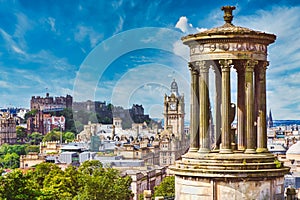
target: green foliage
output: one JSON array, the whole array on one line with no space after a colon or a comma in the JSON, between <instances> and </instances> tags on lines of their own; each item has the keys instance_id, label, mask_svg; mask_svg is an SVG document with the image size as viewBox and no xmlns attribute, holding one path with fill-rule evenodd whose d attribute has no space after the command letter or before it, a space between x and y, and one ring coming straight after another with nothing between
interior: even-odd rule
<instances>
[{"instance_id":1,"label":"green foliage","mask_svg":"<svg viewBox=\"0 0 300 200\"><path fill-rule=\"evenodd\" d=\"M125 177L121 177L119 171L111 168L103 168L101 163L98 161L86 161L80 166L78 170L74 167L70 166L64 171L54 164L50 163L42 163L37 165L34 171L30 171L25 174L18 170L12 172L4 176L0 176L0 199L5 199L14 200L21 199L44 200L55 200L59 199L70 200L94 199L109 200L128 200L133 196L130 190L131 178L127 176Z\"/></svg>"},{"instance_id":2,"label":"green foliage","mask_svg":"<svg viewBox=\"0 0 300 200\"><path fill-rule=\"evenodd\" d=\"M84 125L79 121L75 121L75 125L78 133L79 133L84 129Z\"/></svg>"},{"instance_id":3,"label":"green foliage","mask_svg":"<svg viewBox=\"0 0 300 200\"><path fill-rule=\"evenodd\" d=\"M27 120L29 117L34 117L38 111L35 109L32 110L26 113L24 117L27 122Z\"/></svg>"},{"instance_id":4,"label":"green foliage","mask_svg":"<svg viewBox=\"0 0 300 200\"><path fill-rule=\"evenodd\" d=\"M19 155L25 155L26 153L26 145L14 145L4 144L0 146L0 154L3 155L7 154L8 153L15 153Z\"/></svg>"},{"instance_id":5,"label":"green foliage","mask_svg":"<svg viewBox=\"0 0 300 200\"><path fill-rule=\"evenodd\" d=\"M282 164L282 162L281 162L277 159L275 159L274 162L276 166L276 168L281 168Z\"/></svg>"},{"instance_id":6,"label":"green foliage","mask_svg":"<svg viewBox=\"0 0 300 200\"><path fill-rule=\"evenodd\" d=\"M70 132L77 133L76 126L75 128L75 123L73 117L73 113L72 109L68 108L66 108L62 111L61 112L61 116L62 114L65 118L65 131Z\"/></svg>"},{"instance_id":7,"label":"green foliage","mask_svg":"<svg viewBox=\"0 0 300 200\"><path fill-rule=\"evenodd\" d=\"M54 129L52 130L44 136L43 140L42 140L43 142L52 141L60 141L60 138L61 132L56 130L57 129Z\"/></svg>"},{"instance_id":8,"label":"green foliage","mask_svg":"<svg viewBox=\"0 0 300 200\"><path fill-rule=\"evenodd\" d=\"M16 130L17 138L18 142L24 142L27 137L26 128L25 128L21 126L16 126Z\"/></svg>"},{"instance_id":9,"label":"green foliage","mask_svg":"<svg viewBox=\"0 0 300 200\"><path fill-rule=\"evenodd\" d=\"M28 137L30 141L31 144L34 145L39 145L40 143L41 142L42 142L44 136L40 133L36 132L34 132L30 134L29 133Z\"/></svg>"},{"instance_id":10,"label":"green foliage","mask_svg":"<svg viewBox=\"0 0 300 200\"><path fill-rule=\"evenodd\" d=\"M72 132L67 132L63 133L63 141L71 142L74 141L75 137L75 134Z\"/></svg>"},{"instance_id":11,"label":"green foliage","mask_svg":"<svg viewBox=\"0 0 300 200\"><path fill-rule=\"evenodd\" d=\"M97 115L97 119L99 123L104 124L112 124L113 123L113 119L109 117L105 116L103 117L98 114Z\"/></svg>"},{"instance_id":12,"label":"green foliage","mask_svg":"<svg viewBox=\"0 0 300 200\"><path fill-rule=\"evenodd\" d=\"M26 154L34 152L37 153L39 153L40 148L39 145L31 145L27 146L25 150L26 152Z\"/></svg>"},{"instance_id":13,"label":"green foliage","mask_svg":"<svg viewBox=\"0 0 300 200\"><path fill-rule=\"evenodd\" d=\"M132 194L129 188L132 180L129 176L121 177L118 171L114 169L110 168L103 168L101 162L93 160L95 161L89 161L85 162L80 166L79 170L83 175L82 184L85 187L81 187L75 199L91 199L112 200L110 199L119 200L123 200L130 199Z\"/></svg>"},{"instance_id":14,"label":"green foliage","mask_svg":"<svg viewBox=\"0 0 300 200\"><path fill-rule=\"evenodd\" d=\"M144 200L144 195L143 194L139 194L138 200Z\"/></svg>"},{"instance_id":15,"label":"green foliage","mask_svg":"<svg viewBox=\"0 0 300 200\"><path fill-rule=\"evenodd\" d=\"M27 145L14 145L4 144L0 146L0 166L4 168L12 168L10 169L18 168L19 166L19 159L20 155L24 155L27 153L26 150Z\"/></svg>"},{"instance_id":16,"label":"green foliage","mask_svg":"<svg viewBox=\"0 0 300 200\"><path fill-rule=\"evenodd\" d=\"M35 191L33 190L29 187L30 183L30 175L26 174L24 174L19 170L14 170L14 171L5 175L0 177L0 199L16 200L33 199L35 195Z\"/></svg>"},{"instance_id":17,"label":"green foliage","mask_svg":"<svg viewBox=\"0 0 300 200\"><path fill-rule=\"evenodd\" d=\"M88 114L88 121L92 123L98 123L98 121L96 113L92 112Z\"/></svg>"},{"instance_id":18,"label":"green foliage","mask_svg":"<svg viewBox=\"0 0 300 200\"><path fill-rule=\"evenodd\" d=\"M175 177L173 176L169 176L164 178L160 185L154 187L154 196L158 196L171 197L175 196Z\"/></svg>"},{"instance_id":19,"label":"green foliage","mask_svg":"<svg viewBox=\"0 0 300 200\"><path fill-rule=\"evenodd\" d=\"M44 136L42 141L44 142L49 141L60 141L61 134L62 134L62 138L63 142L65 141L70 142L74 141L75 137L75 134L71 132L60 132L59 130L55 129L52 130Z\"/></svg>"},{"instance_id":20,"label":"green foliage","mask_svg":"<svg viewBox=\"0 0 300 200\"><path fill-rule=\"evenodd\" d=\"M32 183L33 188L38 189L42 189L44 181L50 173L52 171L53 171L52 174L62 174L60 173L61 169L58 166L52 163L41 163L37 165L34 172L32 173L32 177L33 185Z\"/></svg>"},{"instance_id":21,"label":"green foliage","mask_svg":"<svg viewBox=\"0 0 300 200\"><path fill-rule=\"evenodd\" d=\"M19 167L20 161L19 163L19 158L20 158L18 154L14 153L8 153L6 154L0 158L0 161L1 167L6 168L14 169Z\"/></svg>"}]
</instances>

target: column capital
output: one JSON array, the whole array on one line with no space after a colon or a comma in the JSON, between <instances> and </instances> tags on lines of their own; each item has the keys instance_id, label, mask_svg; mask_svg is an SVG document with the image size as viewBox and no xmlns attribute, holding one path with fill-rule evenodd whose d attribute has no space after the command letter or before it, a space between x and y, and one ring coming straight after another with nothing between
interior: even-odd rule
<instances>
[{"instance_id":1,"label":"column capital","mask_svg":"<svg viewBox=\"0 0 300 200\"><path fill-rule=\"evenodd\" d=\"M269 61L263 61L262 63L262 67L265 71L267 69L269 65Z\"/></svg>"},{"instance_id":2,"label":"column capital","mask_svg":"<svg viewBox=\"0 0 300 200\"><path fill-rule=\"evenodd\" d=\"M219 60L219 63L221 66L222 71L230 71L231 64L233 63L231 59L221 59L223 60Z\"/></svg>"},{"instance_id":3,"label":"column capital","mask_svg":"<svg viewBox=\"0 0 300 200\"><path fill-rule=\"evenodd\" d=\"M192 74L197 75L199 74L198 69L198 68L195 62L189 62L188 64L189 70L190 70Z\"/></svg>"},{"instance_id":4,"label":"column capital","mask_svg":"<svg viewBox=\"0 0 300 200\"><path fill-rule=\"evenodd\" d=\"M209 71L209 66L208 66L206 61L202 60L201 61L197 61L195 62L197 67L198 67L199 73L208 73Z\"/></svg>"},{"instance_id":5,"label":"column capital","mask_svg":"<svg viewBox=\"0 0 300 200\"><path fill-rule=\"evenodd\" d=\"M253 72L254 70L255 65L259 64L258 63L258 61L256 60L247 60L245 67L246 71Z\"/></svg>"},{"instance_id":6,"label":"column capital","mask_svg":"<svg viewBox=\"0 0 300 200\"><path fill-rule=\"evenodd\" d=\"M256 69L256 73L258 73L258 81L261 82L265 82L266 78L266 71L267 67L269 64L269 62L267 61L264 61L260 62L258 66L254 69Z\"/></svg>"}]
</instances>

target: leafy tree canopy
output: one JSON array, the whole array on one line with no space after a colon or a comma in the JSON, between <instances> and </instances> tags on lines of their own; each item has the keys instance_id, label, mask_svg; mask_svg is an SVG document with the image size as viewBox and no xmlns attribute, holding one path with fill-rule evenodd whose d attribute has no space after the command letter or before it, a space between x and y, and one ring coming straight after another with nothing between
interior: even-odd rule
<instances>
[{"instance_id":1,"label":"leafy tree canopy","mask_svg":"<svg viewBox=\"0 0 300 200\"><path fill-rule=\"evenodd\" d=\"M175 196L175 177L173 176L169 176L164 178L160 185L154 187L154 196L158 196L171 197Z\"/></svg>"},{"instance_id":2,"label":"leafy tree canopy","mask_svg":"<svg viewBox=\"0 0 300 200\"><path fill-rule=\"evenodd\" d=\"M122 177L117 170L110 168L103 168L102 164L98 161L86 161L77 169L74 167L70 166L63 171L56 165L51 163L42 163L37 165L35 169L24 174L20 171L16 170L4 176L0 176L0 199L19 200L19 199L46 200L55 200L59 199L70 200L94 199L109 200L128 200L132 197L132 193L130 189L131 180L130 176Z\"/></svg>"},{"instance_id":3,"label":"leafy tree canopy","mask_svg":"<svg viewBox=\"0 0 300 200\"><path fill-rule=\"evenodd\" d=\"M74 141L75 137L75 134L72 132L65 132L63 135L63 141L71 142Z\"/></svg>"},{"instance_id":4,"label":"leafy tree canopy","mask_svg":"<svg viewBox=\"0 0 300 200\"><path fill-rule=\"evenodd\" d=\"M40 133L36 132L34 132L30 134L29 133L28 137L30 141L31 144L34 145L39 145L40 143L41 142L42 142L44 136Z\"/></svg>"},{"instance_id":5,"label":"leafy tree canopy","mask_svg":"<svg viewBox=\"0 0 300 200\"><path fill-rule=\"evenodd\" d=\"M61 132L55 129L52 130L44 136L43 140L42 140L43 142L52 141L60 141L60 138Z\"/></svg>"}]
</instances>

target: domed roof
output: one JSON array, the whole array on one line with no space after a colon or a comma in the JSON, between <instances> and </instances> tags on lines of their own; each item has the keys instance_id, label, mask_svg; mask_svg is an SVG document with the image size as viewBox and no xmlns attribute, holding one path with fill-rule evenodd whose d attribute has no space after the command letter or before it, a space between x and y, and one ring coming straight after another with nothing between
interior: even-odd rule
<instances>
[{"instance_id":1,"label":"domed roof","mask_svg":"<svg viewBox=\"0 0 300 200\"><path fill-rule=\"evenodd\" d=\"M297 141L297 143L293 144L288 150L286 153L287 154L300 154L300 141Z\"/></svg>"},{"instance_id":2,"label":"domed roof","mask_svg":"<svg viewBox=\"0 0 300 200\"><path fill-rule=\"evenodd\" d=\"M174 89L178 89L178 86L175 80L174 78L171 84L171 90Z\"/></svg>"},{"instance_id":3,"label":"domed roof","mask_svg":"<svg viewBox=\"0 0 300 200\"><path fill-rule=\"evenodd\" d=\"M178 90L178 86L176 81L175 80L174 78L171 84L171 94L174 94L175 96L179 96Z\"/></svg>"},{"instance_id":4,"label":"domed roof","mask_svg":"<svg viewBox=\"0 0 300 200\"><path fill-rule=\"evenodd\" d=\"M265 41L264 42L269 44L274 42L276 38L275 34L270 34L258 31L252 30L248 28L233 25L232 22L233 17L232 12L235 8L234 6L224 6L221 8L224 12L224 18L225 24L219 27L214 28L194 34L190 34L182 38L182 39L184 43L189 43L187 42L196 40L219 39L232 39L239 38L239 39L244 37L246 39L253 38L261 40Z\"/></svg>"}]
</instances>

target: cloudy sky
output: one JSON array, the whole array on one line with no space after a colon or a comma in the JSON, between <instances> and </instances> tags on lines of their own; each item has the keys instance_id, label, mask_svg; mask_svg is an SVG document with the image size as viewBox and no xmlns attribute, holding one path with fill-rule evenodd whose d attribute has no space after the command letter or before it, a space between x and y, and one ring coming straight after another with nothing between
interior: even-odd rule
<instances>
[{"instance_id":1,"label":"cloudy sky","mask_svg":"<svg viewBox=\"0 0 300 200\"><path fill-rule=\"evenodd\" d=\"M161 117L164 93L169 93L171 80L175 79L178 83L180 92L185 94L187 117L189 113L189 90L190 78L187 66L189 50L181 44L180 37L224 24L220 7L224 5L233 5L237 7L234 13L234 24L240 26L276 34L278 39L269 47L269 57L270 65L267 72L268 110L272 108L273 118L278 119L300 119L300 2L295 0L280 0L264 1L258 0L230 1L218 0L214 1L194 0L173 1L169 0L123 0L117 1L95 0L21 0L0 0L0 107L16 106L28 108L31 96L44 96L47 91L53 96L64 96L69 93L74 97L74 101L97 100L109 102L126 107L136 104L143 104L145 111L153 117ZM234 93L231 101L236 102ZM233 79L232 84L234 89L235 84Z\"/></svg>"}]
</instances>

